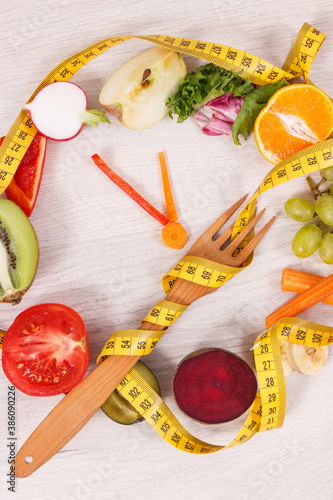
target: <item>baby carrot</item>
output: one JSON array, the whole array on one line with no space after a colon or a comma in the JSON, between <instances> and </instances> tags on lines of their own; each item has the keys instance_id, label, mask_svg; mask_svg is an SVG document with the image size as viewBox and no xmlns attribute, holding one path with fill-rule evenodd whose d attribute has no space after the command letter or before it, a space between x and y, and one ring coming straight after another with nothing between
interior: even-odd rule
<instances>
[{"instance_id":1,"label":"baby carrot","mask_svg":"<svg viewBox=\"0 0 333 500\"><path fill-rule=\"evenodd\" d=\"M155 208L136 191L123 179L118 175L101 159L99 155L95 154L92 157L92 158L96 165L118 186L147 212L165 227L168 224L169 220Z\"/></svg>"},{"instance_id":2,"label":"baby carrot","mask_svg":"<svg viewBox=\"0 0 333 500\"><path fill-rule=\"evenodd\" d=\"M267 328L271 328L276 322L284 317L294 317L319 302L326 298L333 293L333 273L290 300L285 304L274 311L266 317L265 323Z\"/></svg>"},{"instance_id":3,"label":"baby carrot","mask_svg":"<svg viewBox=\"0 0 333 500\"><path fill-rule=\"evenodd\" d=\"M323 280L324 277L317 275L289 268L285 268L282 273L281 284L281 289L284 291L288 291L297 293L301 293L317 283ZM333 295L331 295L322 301L328 304L333 305Z\"/></svg>"}]
</instances>

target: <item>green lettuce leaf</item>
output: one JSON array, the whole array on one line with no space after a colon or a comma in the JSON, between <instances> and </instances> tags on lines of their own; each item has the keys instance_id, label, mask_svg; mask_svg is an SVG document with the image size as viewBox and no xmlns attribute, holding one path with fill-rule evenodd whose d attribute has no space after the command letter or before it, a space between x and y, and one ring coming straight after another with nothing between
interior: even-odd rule
<instances>
[{"instance_id":1,"label":"green lettuce leaf","mask_svg":"<svg viewBox=\"0 0 333 500\"><path fill-rule=\"evenodd\" d=\"M287 80L282 80L282 81L267 85L258 87L254 89L246 95L242 106L232 127L232 132L234 143L240 145L238 135L242 134L246 140L253 129L255 120L262 108L267 104L268 100L272 97L275 92L284 86L288 85Z\"/></svg>"},{"instance_id":2,"label":"green lettuce leaf","mask_svg":"<svg viewBox=\"0 0 333 500\"><path fill-rule=\"evenodd\" d=\"M177 122L181 123L189 117L195 114L195 110L211 100L223 94L229 94L233 92L235 97L243 96L252 91L254 87L250 80L246 80L240 77L241 72L234 73L215 65L211 62L191 72L181 81L177 93L173 94L168 100L166 104L169 109L169 115L172 119L174 114L178 115Z\"/></svg>"}]
</instances>

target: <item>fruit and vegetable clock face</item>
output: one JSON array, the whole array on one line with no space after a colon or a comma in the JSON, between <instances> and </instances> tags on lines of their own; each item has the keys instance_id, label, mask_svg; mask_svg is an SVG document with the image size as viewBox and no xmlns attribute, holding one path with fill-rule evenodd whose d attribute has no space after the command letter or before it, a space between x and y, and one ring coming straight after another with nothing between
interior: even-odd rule
<instances>
[{"instance_id":1,"label":"fruit and vegetable clock face","mask_svg":"<svg viewBox=\"0 0 333 500\"><path fill-rule=\"evenodd\" d=\"M131 58L110 77L100 92L99 101L104 110L87 110L87 99L83 89L67 81L56 81L44 85L23 108L29 115L26 126L35 126L38 131L6 191L9 200L0 200L0 212L3 243L0 300L18 302L31 284L37 267L39 251L37 239L28 219L35 205L43 170L47 140L66 141L78 136L84 125L96 126L100 122L111 123L105 112L115 117L126 127L136 130L151 127L168 114L180 123L191 118L207 136L231 135L235 144L240 144L240 135L246 139L253 132L259 150L266 159L276 165L307 147L326 140L333 132L333 105L328 96L318 88L305 84L292 84L282 77L277 81L256 85L236 71L230 71L208 62L188 74L182 55L162 47L156 47ZM60 304L40 304L21 313L6 332L3 349L3 368L10 381L26 394L43 396L66 393L78 384L85 374L89 361L88 339L84 324L76 312ZM193 353L179 365L173 381L174 395L180 409L192 418L202 423L217 423L231 421L253 406L257 390L257 380L252 370L243 360L229 352L216 348ZM167 246L175 249L182 248L186 241L186 231L178 222L164 157L159 154L168 218L159 212L96 154L92 158L96 165L118 186L163 226L162 239ZM280 340L279 345L285 376L293 370L309 374L319 372L326 363L327 349L291 345ZM310 222L316 215L327 225L333 226L333 197L328 193L321 193L318 189L314 204L296 197L286 202L285 209L289 216L298 222ZM309 224L298 231L292 245L293 253L302 258L312 255L318 248L323 261L333 263L332 233L323 235L317 224ZM114 391L101 408L114 422L129 424L142 420L141 413L118 392ZM134 369L160 394L159 382L148 368L139 361ZM29 271L21 264L25 259L30 261ZM23 244L18 243L18 224Z\"/></svg>"}]
</instances>

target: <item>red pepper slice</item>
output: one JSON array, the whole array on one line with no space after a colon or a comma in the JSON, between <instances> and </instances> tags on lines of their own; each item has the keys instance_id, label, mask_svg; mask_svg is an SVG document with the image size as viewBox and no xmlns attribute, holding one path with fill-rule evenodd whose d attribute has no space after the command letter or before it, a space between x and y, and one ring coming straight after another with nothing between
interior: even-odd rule
<instances>
[{"instance_id":1,"label":"red pepper slice","mask_svg":"<svg viewBox=\"0 0 333 500\"><path fill-rule=\"evenodd\" d=\"M13 179L5 191L7 198L17 204L25 213L29 217L32 212L36 202L41 181L45 158L46 146L47 138L40 134L36 134L14 175ZM0 146L5 138L5 137L1 137L0 140Z\"/></svg>"},{"instance_id":2,"label":"red pepper slice","mask_svg":"<svg viewBox=\"0 0 333 500\"><path fill-rule=\"evenodd\" d=\"M98 154L94 154L92 158L96 165L118 186L147 212L159 222L164 226L170 221L161 213L156 209L136 191L123 179L118 175L102 160Z\"/></svg>"}]
</instances>

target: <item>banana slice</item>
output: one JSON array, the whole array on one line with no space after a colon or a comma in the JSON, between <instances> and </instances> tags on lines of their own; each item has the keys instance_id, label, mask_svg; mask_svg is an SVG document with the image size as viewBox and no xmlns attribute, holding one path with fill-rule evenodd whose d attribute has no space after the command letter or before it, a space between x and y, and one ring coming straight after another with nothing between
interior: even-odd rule
<instances>
[{"instance_id":1,"label":"banana slice","mask_svg":"<svg viewBox=\"0 0 333 500\"><path fill-rule=\"evenodd\" d=\"M289 343L283 340L279 339L280 352L282 363L284 374L285 377L294 370L294 369L290 362L288 358L287 351L287 344L289 344Z\"/></svg>"},{"instance_id":2,"label":"banana slice","mask_svg":"<svg viewBox=\"0 0 333 500\"><path fill-rule=\"evenodd\" d=\"M319 347L311 346L307 346L286 342L286 351L287 357L292 367L299 372L305 374L309 375L316 374L320 373L326 364L327 360L328 352L328 346Z\"/></svg>"}]
</instances>

